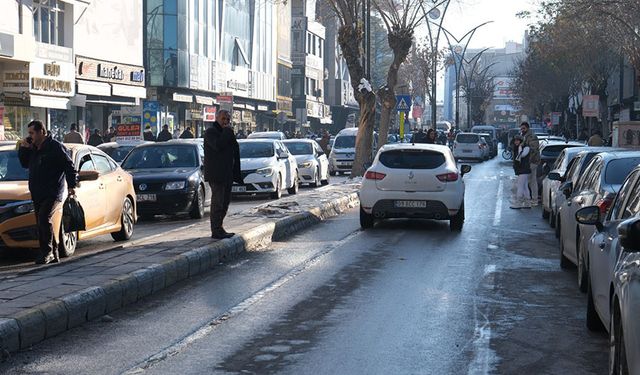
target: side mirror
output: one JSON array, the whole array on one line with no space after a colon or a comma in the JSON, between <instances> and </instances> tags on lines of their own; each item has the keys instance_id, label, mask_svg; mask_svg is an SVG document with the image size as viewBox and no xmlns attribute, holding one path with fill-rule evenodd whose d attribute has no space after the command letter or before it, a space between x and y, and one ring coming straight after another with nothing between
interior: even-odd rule
<instances>
[{"instance_id":1,"label":"side mirror","mask_svg":"<svg viewBox=\"0 0 640 375\"><path fill-rule=\"evenodd\" d=\"M601 214L599 206L589 206L578 210L575 214L576 221L581 224L588 225L595 225L598 231L602 231L603 227L601 219Z\"/></svg>"},{"instance_id":2,"label":"side mirror","mask_svg":"<svg viewBox=\"0 0 640 375\"><path fill-rule=\"evenodd\" d=\"M573 183L571 182L566 182L561 185L559 190L564 194L567 199L571 196L573 189Z\"/></svg>"},{"instance_id":3,"label":"side mirror","mask_svg":"<svg viewBox=\"0 0 640 375\"><path fill-rule=\"evenodd\" d=\"M88 170L90 171L80 171L78 174L78 180L79 182L86 181L94 181L98 179L100 175L98 171L92 170Z\"/></svg>"},{"instance_id":4,"label":"side mirror","mask_svg":"<svg viewBox=\"0 0 640 375\"><path fill-rule=\"evenodd\" d=\"M288 154L286 152L282 151L278 151L277 154L278 159L284 159L288 158Z\"/></svg>"},{"instance_id":5,"label":"side mirror","mask_svg":"<svg viewBox=\"0 0 640 375\"><path fill-rule=\"evenodd\" d=\"M471 165L463 164L461 167L461 175L463 176L471 171L472 168Z\"/></svg>"},{"instance_id":6,"label":"side mirror","mask_svg":"<svg viewBox=\"0 0 640 375\"><path fill-rule=\"evenodd\" d=\"M556 181L564 182L564 180L560 173L556 172L552 172L547 174L547 177L549 180Z\"/></svg>"},{"instance_id":7,"label":"side mirror","mask_svg":"<svg viewBox=\"0 0 640 375\"><path fill-rule=\"evenodd\" d=\"M618 231L619 239L621 245L624 249L624 251L631 252L640 252L640 218L634 218L625 221L621 223L618 227Z\"/></svg>"}]
</instances>

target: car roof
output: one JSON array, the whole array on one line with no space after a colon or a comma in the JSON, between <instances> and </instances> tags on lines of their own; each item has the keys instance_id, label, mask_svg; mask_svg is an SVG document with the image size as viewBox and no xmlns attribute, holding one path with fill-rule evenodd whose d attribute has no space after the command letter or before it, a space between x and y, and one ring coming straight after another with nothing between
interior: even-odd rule
<instances>
[{"instance_id":1,"label":"car roof","mask_svg":"<svg viewBox=\"0 0 640 375\"><path fill-rule=\"evenodd\" d=\"M158 146L159 147L163 147L179 145L190 145L197 146L197 145L202 143L202 141L198 142L194 142L193 140L169 140L171 141L159 142L150 142L141 144L136 146L136 148L145 148Z\"/></svg>"},{"instance_id":2,"label":"car roof","mask_svg":"<svg viewBox=\"0 0 640 375\"><path fill-rule=\"evenodd\" d=\"M273 143L276 141L282 141L283 140L271 138L256 138L254 139L241 139L237 140L239 144L240 143Z\"/></svg>"},{"instance_id":3,"label":"car roof","mask_svg":"<svg viewBox=\"0 0 640 375\"><path fill-rule=\"evenodd\" d=\"M386 144L382 147L381 147L380 151L401 150L427 150L443 152L447 150L450 151L448 146L434 144L418 143L394 143L392 144Z\"/></svg>"},{"instance_id":4,"label":"car roof","mask_svg":"<svg viewBox=\"0 0 640 375\"><path fill-rule=\"evenodd\" d=\"M292 139L282 140L283 143L303 142L308 143L313 143L317 142L313 139L303 138L299 139Z\"/></svg>"},{"instance_id":5,"label":"car roof","mask_svg":"<svg viewBox=\"0 0 640 375\"><path fill-rule=\"evenodd\" d=\"M541 149L550 146L566 145L569 147L586 147L585 143L580 142L572 141L565 142L567 141L562 141L548 140L550 141L546 141L542 144L540 146Z\"/></svg>"},{"instance_id":6,"label":"car roof","mask_svg":"<svg viewBox=\"0 0 640 375\"><path fill-rule=\"evenodd\" d=\"M600 154L605 162L606 162L617 159L632 158L640 157L640 151L624 151L616 150L618 151L602 152L598 153L599 156Z\"/></svg>"},{"instance_id":7,"label":"car roof","mask_svg":"<svg viewBox=\"0 0 640 375\"><path fill-rule=\"evenodd\" d=\"M353 135L357 134L358 130L357 126L353 128L346 128L339 131L338 136L343 135Z\"/></svg>"},{"instance_id":8,"label":"car roof","mask_svg":"<svg viewBox=\"0 0 640 375\"><path fill-rule=\"evenodd\" d=\"M97 146L99 149L104 148L117 148L123 146L137 146L143 144L147 144L152 143L154 142L139 140L140 141L131 140L129 141L120 141L103 143Z\"/></svg>"}]
</instances>

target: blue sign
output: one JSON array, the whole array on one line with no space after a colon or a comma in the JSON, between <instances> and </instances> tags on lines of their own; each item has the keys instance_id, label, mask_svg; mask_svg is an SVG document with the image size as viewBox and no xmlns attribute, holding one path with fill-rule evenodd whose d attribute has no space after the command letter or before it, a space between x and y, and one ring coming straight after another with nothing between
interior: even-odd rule
<instances>
[{"instance_id":1,"label":"blue sign","mask_svg":"<svg viewBox=\"0 0 640 375\"><path fill-rule=\"evenodd\" d=\"M396 110L399 112L407 112L410 110L412 101L410 95L397 95L396 98Z\"/></svg>"},{"instance_id":2,"label":"blue sign","mask_svg":"<svg viewBox=\"0 0 640 375\"><path fill-rule=\"evenodd\" d=\"M158 125L158 113L160 109L160 103L157 101L144 101L143 105L143 109L142 126L144 130L148 124L154 131Z\"/></svg>"}]
</instances>

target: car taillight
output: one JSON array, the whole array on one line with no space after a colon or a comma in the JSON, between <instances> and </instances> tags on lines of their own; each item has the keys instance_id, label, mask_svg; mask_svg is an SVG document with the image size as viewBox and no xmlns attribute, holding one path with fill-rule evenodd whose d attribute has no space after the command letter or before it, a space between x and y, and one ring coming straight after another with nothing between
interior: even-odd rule
<instances>
[{"instance_id":1,"label":"car taillight","mask_svg":"<svg viewBox=\"0 0 640 375\"><path fill-rule=\"evenodd\" d=\"M365 179L372 180L381 180L385 178L386 176L387 175L382 173L371 171L367 171L365 175Z\"/></svg>"},{"instance_id":2,"label":"car taillight","mask_svg":"<svg viewBox=\"0 0 640 375\"><path fill-rule=\"evenodd\" d=\"M454 182L458 180L458 173L447 173L445 174L437 175L436 177L442 182Z\"/></svg>"},{"instance_id":3,"label":"car taillight","mask_svg":"<svg viewBox=\"0 0 640 375\"><path fill-rule=\"evenodd\" d=\"M482 144L480 144L478 145L480 150L482 150L483 147Z\"/></svg>"},{"instance_id":4,"label":"car taillight","mask_svg":"<svg viewBox=\"0 0 640 375\"><path fill-rule=\"evenodd\" d=\"M614 200L614 197L609 196L601 199L596 202L596 206L598 206L600 210L601 216L603 217L607 214L608 210L611 206Z\"/></svg>"}]
</instances>

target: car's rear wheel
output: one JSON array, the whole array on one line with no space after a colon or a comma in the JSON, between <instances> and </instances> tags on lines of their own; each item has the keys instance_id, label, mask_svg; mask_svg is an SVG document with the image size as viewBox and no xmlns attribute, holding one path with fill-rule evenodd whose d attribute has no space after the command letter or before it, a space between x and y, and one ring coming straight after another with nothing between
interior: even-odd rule
<instances>
[{"instance_id":1,"label":"car's rear wheel","mask_svg":"<svg viewBox=\"0 0 640 375\"><path fill-rule=\"evenodd\" d=\"M295 177L294 175L294 179L292 187L287 189L287 190L290 195L294 195L298 193L299 187L299 182L297 174Z\"/></svg>"},{"instance_id":2,"label":"car's rear wheel","mask_svg":"<svg viewBox=\"0 0 640 375\"><path fill-rule=\"evenodd\" d=\"M546 220L549 219L550 215L550 212L548 211L543 207L542 212L542 218Z\"/></svg>"},{"instance_id":3,"label":"car's rear wheel","mask_svg":"<svg viewBox=\"0 0 640 375\"><path fill-rule=\"evenodd\" d=\"M77 232L73 232L65 233L63 226L61 226L59 238L58 251L60 257L68 257L73 255L75 251L77 244Z\"/></svg>"},{"instance_id":4,"label":"car's rear wheel","mask_svg":"<svg viewBox=\"0 0 640 375\"><path fill-rule=\"evenodd\" d=\"M205 198L204 195L204 190L202 186L197 189L192 206L192 207L189 213L189 216L194 219L201 219L204 215L205 208L204 205Z\"/></svg>"},{"instance_id":5,"label":"car's rear wheel","mask_svg":"<svg viewBox=\"0 0 640 375\"><path fill-rule=\"evenodd\" d=\"M373 227L374 223L374 218L372 214L369 214L364 211L362 207L360 207L360 225L362 229L368 229Z\"/></svg>"},{"instance_id":6,"label":"car's rear wheel","mask_svg":"<svg viewBox=\"0 0 640 375\"><path fill-rule=\"evenodd\" d=\"M318 187L320 184L321 183L320 178L320 170L321 169L317 168L314 174L314 179L312 183L310 183L310 186L313 187Z\"/></svg>"},{"instance_id":7,"label":"car's rear wheel","mask_svg":"<svg viewBox=\"0 0 640 375\"><path fill-rule=\"evenodd\" d=\"M465 214L464 202L463 202L457 214L453 216L450 220L450 230L455 231L461 231L463 227L464 224Z\"/></svg>"},{"instance_id":8,"label":"car's rear wheel","mask_svg":"<svg viewBox=\"0 0 640 375\"><path fill-rule=\"evenodd\" d=\"M329 171L329 175L332 176L336 176L337 172L335 171Z\"/></svg>"},{"instance_id":9,"label":"car's rear wheel","mask_svg":"<svg viewBox=\"0 0 640 375\"><path fill-rule=\"evenodd\" d=\"M330 182L329 178L329 174L327 174L327 178L323 180L321 178L321 185L325 186L329 184Z\"/></svg>"},{"instance_id":10,"label":"car's rear wheel","mask_svg":"<svg viewBox=\"0 0 640 375\"><path fill-rule=\"evenodd\" d=\"M111 233L112 238L116 241L124 241L130 239L133 233L134 227L134 212L133 205L128 197L124 201L121 216L121 229L117 232Z\"/></svg>"},{"instance_id":11,"label":"car's rear wheel","mask_svg":"<svg viewBox=\"0 0 640 375\"><path fill-rule=\"evenodd\" d=\"M600 332L604 331L604 327L599 317L595 308L592 291L591 285L590 281L587 281L588 286L587 287L587 298L586 325L589 330L595 332Z\"/></svg>"},{"instance_id":12,"label":"car's rear wheel","mask_svg":"<svg viewBox=\"0 0 640 375\"><path fill-rule=\"evenodd\" d=\"M553 210L554 209L551 209L550 214L548 219L550 227L553 228L557 227L556 226L556 215Z\"/></svg>"},{"instance_id":13,"label":"car's rear wheel","mask_svg":"<svg viewBox=\"0 0 640 375\"><path fill-rule=\"evenodd\" d=\"M618 374L628 375L629 371L626 356L626 347L624 341L624 337L622 324L620 322L620 314L616 307L615 313L611 313L609 333L610 337L609 374L613 375L620 375Z\"/></svg>"},{"instance_id":14,"label":"car's rear wheel","mask_svg":"<svg viewBox=\"0 0 640 375\"><path fill-rule=\"evenodd\" d=\"M271 199L280 199L282 195L281 186L281 177L279 174L277 178L275 188L276 190L270 194Z\"/></svg>"}]
</instances>

